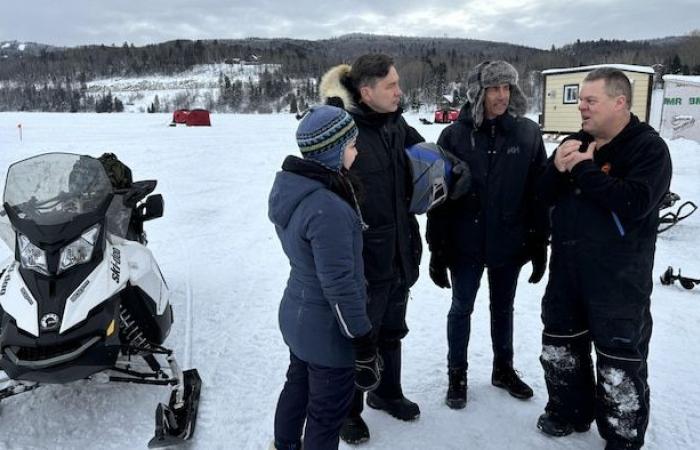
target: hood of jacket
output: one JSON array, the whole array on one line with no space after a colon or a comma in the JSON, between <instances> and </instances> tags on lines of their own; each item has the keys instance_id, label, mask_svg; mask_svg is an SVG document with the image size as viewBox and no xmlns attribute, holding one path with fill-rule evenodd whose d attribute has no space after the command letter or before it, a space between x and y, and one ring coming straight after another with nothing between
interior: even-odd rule
<instances>
[{"instance_id":1,"label":"hood of jacket","mask_svg":"<svg viewBox=\"0 0 700 450\"><path fill-rule=\"evenodd\" d=\"M351 70L351 66L347 64L341 64L330 69L322 76L319 88L319 93L322 103L337 106L353 112L359 107L356 100L357 94L352 92L349 85L348 76ZM339 99L343 106L337 104L337 101L329 101L329 99Z\"/></svg>"},{"instance_id":2,"label":"hood of jacket","mask_svg":"<svg viewBox=\"0 0 700 450\"><path fill-rule=\"evenodd\" d=\"M320 182L307 177L283 170L277 172L268 201L268 217L273 224L282 228L286 228L293 214L303 199L319 189L325 189L324 185Z\"/></svg>"}]
</instances>

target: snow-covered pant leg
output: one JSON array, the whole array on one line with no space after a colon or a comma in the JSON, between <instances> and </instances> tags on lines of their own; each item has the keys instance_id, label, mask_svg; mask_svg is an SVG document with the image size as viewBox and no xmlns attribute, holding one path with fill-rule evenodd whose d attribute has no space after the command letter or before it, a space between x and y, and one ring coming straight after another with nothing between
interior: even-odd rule
<instances>
[{"instance_id":1,"label":"snow-covered pant leg","mask_svg":"<svg viewBox=\"0 0 700 450\"><path fill-rule=\"evenodd\" d=\"M274 434L275 446L277 450L301 450L301 438L306 418L309 393L307 364L290 352L290 364L286 376L286 381L279 398L275 414L274 425Z\"/></svg>"},{"instance_id":2,"label":"snow-covered pant leg","mask_svg":"<svg viewBox=\"0 0 700 450\"><path fill-rule=\"evenodd\" d=\"M513 325L514 301L519 273L521 268L521 264L510 264L503 266L495 267L487 269L489 284L492 347L494 356L494 366L512 366L513 358Z\"/></svg>"},{"instance_id":3,"label":"snow-covered pant leg","mask_svg":"<svg viewBox=\"0 0 700 450\"><path fill-rule=\"evenodd\" d=\"M307 416L303 446L304 450L326 450L338 448L340 430L350 408L355 389L354 384L355 377L353 368L331 368L308 364L309 380L309 390Z\"/></svg>"},{"instance_id":4,"label":"snow-covered pant leg","mask_svg":"<svg viewBox=\"0 0 700 450\"><path fill-rule=\"evenodd\" d=\"M652 287L653 250L630 253L615 253L608 250L606 254L587 265L583 273L588 286L584 289L589 309L592 335L597 354L596 420L600 434L605 440L623 443L631 448L640 448L643 444L649 416L649 388L647 382L647 357L652 328L652 320L650 312L650 298Z\"/></svg>"},{"instance_id":5,"label":"snow-covered pant leg","mask_svg":"<svg viewBox=\"0 0 700 450\"><path fill-rule=\"evenodd\" d=\"M470 318L474 308L475 299L479 288L484 266L470 261L457 261L450 267L452 286L452 303L447 317L448 369L467 369L468 363L468 345L470 333Z\"/></svg>"},{"instance_id":6,"label":"snow-covered pant leg","mask_svg":"<svg viewBox=\"0 0 700 450\"><path fill-rule=\"evenodd\" d=\"M542 341L542 354L540 358L543 367L548 394L548 402L545 408L547 412L572 424L588 424L594 420L595 385L591 353L591 337L588 325L587 311L578 290L574 253L575 247L563 245L553 248L550 264L549 279L542 302L542 319L544 326Z\"/></svg>"},{"instance_id":7,"label":"snow-covered pant leg","mask_svg":"<svg viewBox=\"0 0 700 450\"><path fill-rule=\"evenodd\" d=\"M405 320L408 296L409 292L408 287L401 278L389 283L370 284L368 288L368 299L367 312L373 327L373 337L384 360L384 368L380 384L374 392L384 398L396 398L402 395L400 375L401 371L400 341L409 331ZM364 396L362 392L357 390L354 396L349 416L355 417L360 415L364 407ZM398 350L398 357L395 356Z\"/></svg>"}]
</instances>

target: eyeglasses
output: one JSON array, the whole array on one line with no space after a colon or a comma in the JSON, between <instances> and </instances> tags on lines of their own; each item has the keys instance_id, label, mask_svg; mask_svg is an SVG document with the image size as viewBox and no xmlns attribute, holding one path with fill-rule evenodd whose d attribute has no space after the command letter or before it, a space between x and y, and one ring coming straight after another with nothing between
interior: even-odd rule
<instances>
[{"instance_id":1,"label":"eyeglasses","mask_svg":"<svg viewBox=\"0 0 700 450\"><path fill-rule=\"evenodd\" d=\"M660 280L662 285L668 285L673 284L674 281L678 280L681 286L685 289L689 290L693 289L696 285L700 284L700 279L695 279L681 276L681 268L678 269L678 275L674 275L673 269L670 265L665 272L661 275Z\"/></svg>"},{"instance_id":2,"label":"eyeglasses","mask_svg":"<svg viewBox=\"0 0 700 450\"><path fill-rule=\"evenodd\" d=\"M659 225L657 231L659 234L669 229L677 224L677 223L693 214L698 208L692 201L687 201L680 205L675 213L670 211L662 215L659 219Z\"/></svg>"}]
</instances>

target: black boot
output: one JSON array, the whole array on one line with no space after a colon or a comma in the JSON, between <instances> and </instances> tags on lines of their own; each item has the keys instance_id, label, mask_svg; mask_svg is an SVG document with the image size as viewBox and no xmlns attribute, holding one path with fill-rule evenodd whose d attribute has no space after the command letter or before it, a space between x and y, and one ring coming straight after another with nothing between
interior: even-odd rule
<instances>
[{"instance_id":1,"label":"black boot","mask_svg":"<svg viewBox=\"0 0 700 450\"><path fill-rule=\"evenodd\" d=\"M368 428L361 416L350 416L345 419L340 431L340 438L345 442L352 445L356 445L368 441L370 437Z\"/></svg>"},{"instance_id":2,"label":"black boot","mask_svg":"<svg viewBox=\"0 0 700 450\"><path fill-rule=\"evenodd\" d=\"M588 431L590 428L590 423L572 424L561 418L549 413L544 413L539 418L537 422L537 428L549 436L560 437L568 435L575 431L580 433Z\"/></svg>"},{"instance_id":3,"label":"black boot","mask_svg":"<svg viewBox=\"0 0 700 450\"><path fill-rule=\"evenodd\" d=\"M533 395L533 391L527 384L522 381L516 371L509 365L495 365L492 374L492 385L506 390L510 395L519 399L530 399Z\"/></svg>"},{"instance_id":4,"label":"black boot","mask_svg":"<svg viewBox=\"0 0 700 450\"><path fill-rule=\"evenodd\" d=\"M379 348L384 364L381 381L377 389L367 394L367 405L375 409L383 410L399 420L410 421L417 419L420 414L419 406L415 403L407 399L403 394L401 386L401 342L397 340L380 342Z\"/></svg>"},{"instance_id":5,"label":"black boot","mask_svg":"<svg viewBox=\"0 0 700 450\"><path fill-rule=\"evenodd\" d=\"M412 421L418 419L420 415L420 410L418 405L404 397L393 399L387 399L377 396L373 391L367 394L367 405L374 409L382 410L394 417L400 420L407 421Z\"/></svg>"},{"instance_id":6,"label":"black boot","mask_svg":"<svg viewBox=\"0 0 700 450\"><path fill-rule=\"evenodd\" d=\"M466 370L462 369L448 369L449 385L445 401L447 406L452 409L461 409L465 408L467 400L467 381Z\"/></svg>"}]
</instances>

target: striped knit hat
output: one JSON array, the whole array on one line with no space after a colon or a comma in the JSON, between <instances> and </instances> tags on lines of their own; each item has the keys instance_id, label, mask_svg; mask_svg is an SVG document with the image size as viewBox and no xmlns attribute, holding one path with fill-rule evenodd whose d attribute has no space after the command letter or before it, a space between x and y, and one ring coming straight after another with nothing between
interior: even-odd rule
<instances>
[{"instance_id":1,"label":"striped knit hat","mask_svg":"<svg viewBox=\"0 0 700 450\"><path fill-rule=\"evenodd\" d=\"M318 105L310 108L299 124L296 134L298 146L304 158L313 160L334 171L339 171L342 167L344 151L348 143L358 135L358 130L351 116L343 109L327 105Z\"/></svg>"}]
</instances>

